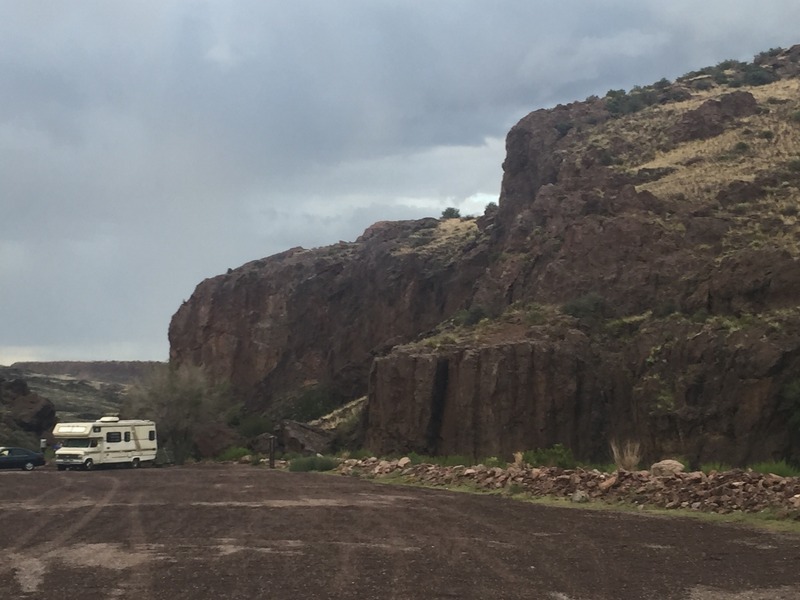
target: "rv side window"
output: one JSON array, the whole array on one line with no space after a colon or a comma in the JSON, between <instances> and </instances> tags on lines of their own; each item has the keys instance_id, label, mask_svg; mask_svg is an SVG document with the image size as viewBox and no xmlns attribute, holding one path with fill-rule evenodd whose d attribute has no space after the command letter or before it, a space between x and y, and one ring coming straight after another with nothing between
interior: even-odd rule
<instances>
[{"instance_id":1,"label":"rv side window","mask_svg":"<svg viewBox=\"0 0 800 600\"><path fill-rule=\"evenodd\" d=\"M121 432L107 432L106 441L110 443L119 442L121 441Z\"/></svg>"},{"instance_id":2,"label":"rv side window","mask_svg":"<svg viewBox=\"0 0 800 600\"><path fill-rule=\"evenodd\" d=\"M124 435L124 441L126 442L130 442L131 436L130 437L130 432L125 432Z\"/></svg>"},{"instance_id":3,"label":"rv side window","mask_svg":"<svg viewBox=\"0 0 800 600\"><path fill-rule=\"evenodd\" d=\"M94 426L93 428L93 432L96 433L97 433L101 432L101 428L98 426Z\"/></svg>"},{"instance_id":4,"label":"rv side window","mask_svg":"<svg viewBox=\"0 0 800 600\"><path fill-rule=\"evenodd\" d=\"M97 447L98 443L99 442L95 439L92 439L90 443L90 447Z\"/></svg>"},{"instance_id":5,"label":"rv side window","mask_svg":"<svg viewBox=\"0 0 800 600\"><path fill-rule=\"evenodd\" d=\"M152 431L149 431L148 438L150 441L154 441L156 439L154 430L150 430Z\"/></svg>"}]
</instances>

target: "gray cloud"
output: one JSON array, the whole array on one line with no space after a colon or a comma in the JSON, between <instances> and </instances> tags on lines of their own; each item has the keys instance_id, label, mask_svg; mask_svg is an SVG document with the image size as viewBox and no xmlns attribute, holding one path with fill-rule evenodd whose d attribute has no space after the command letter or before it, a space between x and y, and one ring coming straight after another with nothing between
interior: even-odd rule
<instances>
[{"instance_id":1,"label":"gray cloud","mask_svg":"<svg viewBox=\"0 0 800 600\"><path fill-rule=\"evenodd\" d=\"M353 239L374 220L434 216L451 204L471 213L498 196L505 131L530 110L683 73L728 58L748 59L760 50L793 44L800 6L792 0L769 3L678 0L671 2L621 0L529 2L343 0L288 3L163 0L122 3L85 0L79 4L0 0L4 17L0 23L0 281L0 364L17 359L166 358L168 319L199 281L245 262L297 245L312 246Z\"/></svg>"}]
</instances>

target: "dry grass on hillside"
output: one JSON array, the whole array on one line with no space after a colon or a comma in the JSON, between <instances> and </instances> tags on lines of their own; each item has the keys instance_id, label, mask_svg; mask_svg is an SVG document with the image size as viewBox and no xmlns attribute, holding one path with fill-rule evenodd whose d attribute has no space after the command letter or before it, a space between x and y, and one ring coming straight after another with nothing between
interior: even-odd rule
<instances>
[{"instance_id":1,"label":"dry grass on hillside","mask_svg":"<svg viewBox=\"0 0 800 600\"><path fill-rule=\"evenodd\" d=\"M435 228L423 229L410 236L408 244L393 251L395 255L414 252L425 253L450 252L453 248L458 248L464 243L478 236L478 229L475 219L468 218L441 219Z\"/></svg>"}]
</instances>

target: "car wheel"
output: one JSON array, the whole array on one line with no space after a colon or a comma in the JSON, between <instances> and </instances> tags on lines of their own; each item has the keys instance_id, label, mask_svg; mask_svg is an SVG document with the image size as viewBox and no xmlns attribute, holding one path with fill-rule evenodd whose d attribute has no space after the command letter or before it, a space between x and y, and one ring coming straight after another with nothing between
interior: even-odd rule
<instances>
[{"instance_id":1,"label":"car wheel","mask_svg":"<svg viewBox=\"0 0 800 600\"><path fill-rule=\"evenodd\" d=\"M139 468L140 466L140 459L138 458L134 458L131 463L131 467L135 469Z\"/></svg>"},{"instance_id":2,"label":"car wheel","mask_svg":"<svg viewBox=\"0 0 800 600\"><path fill-rule=\"evenodd\" d=\"M23 465L23 469L26 471L31 471L33 470L35 465L32 462L28 461Z\"/></svg>"},{"instance_id":3,"label":"car wheel","mask_svg":"<svg viewBox=\"0 0 800 600\"><path fill-rule=\"evenodd\" d=\"M94 465L93 460L91 459L87 459L84 463L84 469L88 471L93 469Z\"/></svg>"}]
</instances>

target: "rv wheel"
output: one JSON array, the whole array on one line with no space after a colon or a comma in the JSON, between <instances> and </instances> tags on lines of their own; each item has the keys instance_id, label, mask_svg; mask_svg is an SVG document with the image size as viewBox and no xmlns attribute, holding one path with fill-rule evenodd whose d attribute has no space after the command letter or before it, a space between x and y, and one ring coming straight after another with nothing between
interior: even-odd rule
<instances>
[{"instance_id":1,"label":"rv wheel","mask_svg":"<svg viewBox=\"0 0 800 600\"><path fill-rule=\"evenodd\" d=\"M135 469L140 467L140 459L138 458L134 458L131 463L131 467Z\"/></svg>"},{"instance_id":2,"label":"rv wheel","mask_svg":"<svg viewBox=\"0 0 800 600\"><path fill-rule=\"evenodd\" d=\"M93 469L94 464L92 459L87 459L84 463L84 469L88 471Z\"/></svg>"},{"instance_id":3,"label":"rv wheel","mask_svg":"<svg viewBox=\"0 0 800 600\"><path fill-rule=\"evenodd\" d=\"M58 465L57 467L58 471L62 471L66 470L67 467L63 465Z\"/></svg>"}]
</instances>

